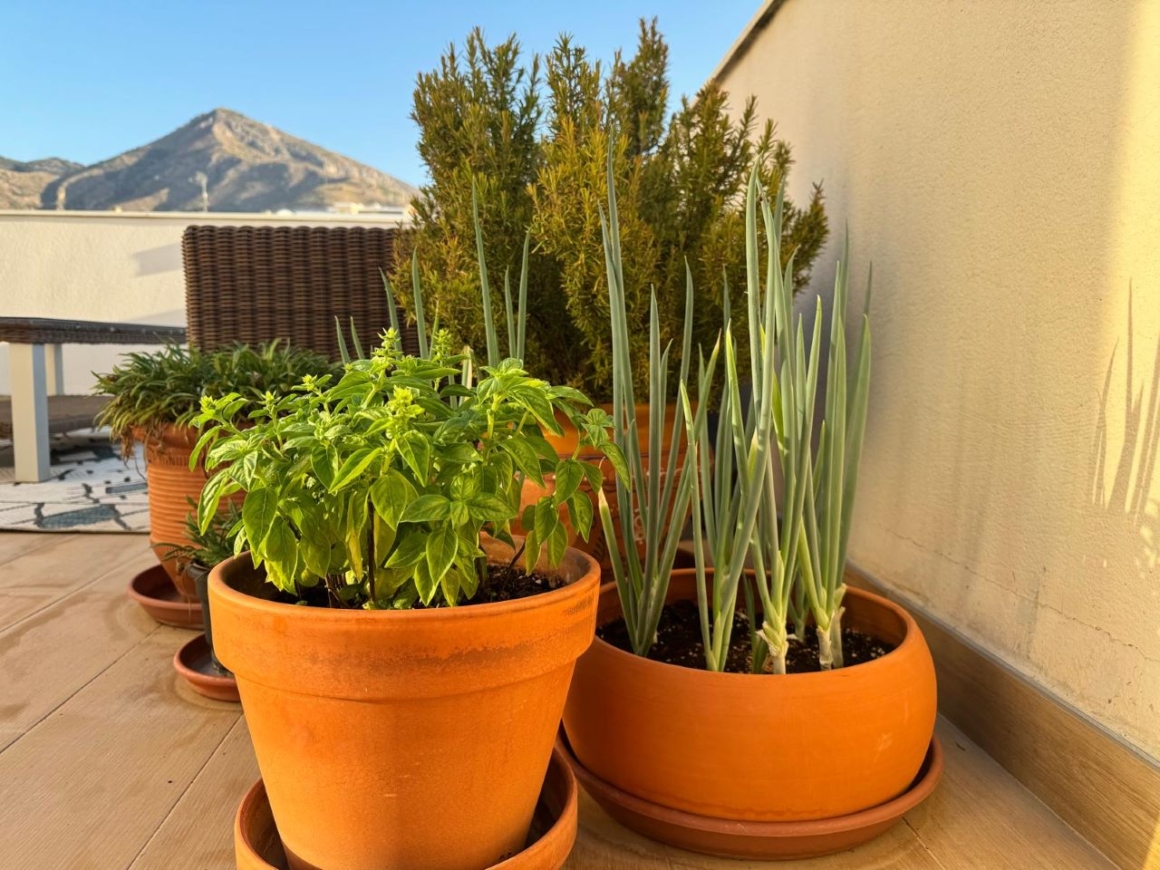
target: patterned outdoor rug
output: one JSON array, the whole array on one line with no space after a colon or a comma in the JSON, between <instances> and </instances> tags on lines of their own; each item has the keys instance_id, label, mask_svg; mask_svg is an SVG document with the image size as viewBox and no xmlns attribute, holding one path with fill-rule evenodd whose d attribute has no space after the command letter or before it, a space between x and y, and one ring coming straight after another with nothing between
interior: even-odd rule
<instances>
[{"instance_id":1,"label":"patterned outdoor rug","mask_svg":"<svg viewBox=\"0 0 1160 870\"><path fill-rule=\"evenodd\" d=\"M143 457L139 446L137 458L126 463L120 456L118 446L110 442L107 430L85 429L51 437L51 477L42 483L14 483L12 443L0 440L0 530L63 532L148 532L150 524Z\"/></svg>"}]
</instances>

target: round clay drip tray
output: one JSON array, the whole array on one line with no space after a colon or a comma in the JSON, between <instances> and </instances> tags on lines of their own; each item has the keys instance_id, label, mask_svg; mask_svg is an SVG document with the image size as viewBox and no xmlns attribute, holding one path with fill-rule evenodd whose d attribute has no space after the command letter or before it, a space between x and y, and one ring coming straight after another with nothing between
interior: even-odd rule
<instances>
[{"instance_id":1,"label":"round clay drip tray","mask_svg":"<svg viewBox=\"0 0 1160 870\"><path fill-rule=\"evenodd\" d=\"M213 661L205 635L201 634L195 637L182 646L174 656L174 668L190 685L194 690L202 695L215 700L238 702L239 698L236 681L231 673L223 668L219 668Z\"/></svg>"},{"instance_id":2,"label":"round clay drip tray","mask_svg":"<svg viewBox=\"0 0 1160 870\"><path fill-rule=\"evenodd\" d=\"M872 808L840 817L807 821L775 822L736 821L697 815L668 808L625 792L597 777L581 765L572 753L562 730L556 746L565 753L581 785L612 818L626 827L649 838L690 851L722 857L758 860L786 860L811 858L848 850L863 844L885 832L910 810L931 794L942 775L944 760L940 742L934 736L920 771L909 789L897 798Z\"/></svg>"},{"instance_id":3,"label":"round clay drip tray","mask_svg":"<svg viewBox=\"0 0 1160 870\"><path fill-rule=\"evenodd\" d=\"M188 601L182 598L163 567L158 565L137 574L128 585L128 595L141 606L154 619L163 624L182 628L203 629L202 609L198 601Z\"/></svg>"},{"instance_id":4,"label":"round clay drip tray","mask_svg":"<svg viewBox=\"0 0 1160 870\"><path fill-rule=\"evenodd\" d=\"M527 846L518 854L491 866L488 870L559 870L566 860L576 839L578 787L576 779L565 755L557 744L552 756L529 834ZM283 848L277 832L263 781L259 779L241 801L235 820L235 850L237 870L286 870L287 865Z\"/></svg>"}]
</instances>

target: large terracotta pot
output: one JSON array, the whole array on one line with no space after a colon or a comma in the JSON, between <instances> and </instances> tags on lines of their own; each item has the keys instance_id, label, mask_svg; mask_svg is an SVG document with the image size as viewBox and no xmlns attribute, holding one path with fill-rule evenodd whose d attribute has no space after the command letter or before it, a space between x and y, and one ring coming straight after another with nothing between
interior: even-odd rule
<instances>
[{"instance_id":1,"label":"large terracotta pot","mask_svg":"<svg viewBox=\"0 0 1160 870\"><path fill-rule=\"evenodd\" d=\"M150 542L155 553L182 597L190 601L197 600L196 590L192 582L180 568L176 559L165 557L171 545L187 545L191 542L186 534L186 521L191 511L190 500L197 503L208 476L203 467L191 472L188 464L199 435L199 431L190 427L170 425L154 434L140 436L145 446L146 472L151 525L150 530Z\"/></svg>"},{"instance_id":2,"label":"large terracotta pot","mask_svg":"<svg viewBox=\"0 0 1160 870\"><path fill-rule=\"evenodd\" d=\"M898 605L867 592L851 588L846 594L844 624L898 646L892 652L871 662L835 671L777 676L708 672L648 660L618 649L598 638L578 663L564 715L565 729L575 755L589 772L626 793L671 809L721 819L774 822L834 818L881 804L905 792L919 771L931 742L936 714L935 672L928 647L914 620ZM695 599L695 572L674 571L668 601ZM614 584L602 588L597 624L608 623L622 615Z\"/></svg>"},{"instance_id":3,"label":"large terracotta pot","mask_svg":"<svg viewBox=\"0 0 1160 870\"><path fill-rule=\"evenodd\" d=\"M209 581L215 648L222 663L234 672L273 815L292 868L338 870L480 870L522 850L545 775L576 659L593 640L600 568L588 555L569 549L558 572L570 582L556 591L510 602L412 611L339 610L297 606L263 599L271 590L246 554L215 568ZM510 548L489 539L484 545L494 559L510 560Z\"/></svg>"},{"instance_id":4,"label":"large terracotta pot","mask_svg":"<svg viewBox=\"0 0 1160 870\"><path fill-rule=\"evenodd\" d=\"M588 541L584 541L572 528L565 509L561 509L561 516L568 528L570 545L592 555L605 570L610 569L609 550L598 511L597 494L585 479L580 489L588 494L594 509L594 520ZM619 548L625 543L620 540L619 511L615 473L611 466L598 451L584 449L576 458L599 463L603 476L603 487L617 534ZM560 458L572 458L579 440L579 432L562 416L557 418L563 430L561 437L546 433L545 438L555 449ZM646 472L648 467L650 447L649 405L636 405L638 439ZM525 480L521 495L521 509L554 491L554 475L545 475L545 486L541 486L533 481ZM666 408L664 426L661 436L662 463L667 463L671 445L672 424L679 407L674 403L669 403ZM676 467L678 472L684 467L686 448L683 442L678 448ZM637 522L634 526L637 540L633 544L639 547L643 542L644 531ZM611 404L600 406L612 414ZM516 532L522 532L517 520Z\"/></svg>"}]
</instances>

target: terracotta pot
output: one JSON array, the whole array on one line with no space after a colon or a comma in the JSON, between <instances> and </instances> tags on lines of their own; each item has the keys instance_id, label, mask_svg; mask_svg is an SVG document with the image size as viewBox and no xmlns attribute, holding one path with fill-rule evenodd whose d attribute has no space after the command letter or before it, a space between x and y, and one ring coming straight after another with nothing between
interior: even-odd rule
<instances>
[{"instance_id":1,"label":"terracotta pot","mask_svg":"<svg viewBox=\"0 0 1160 870\"><path fill-rule=\"evenodd\" d=\"M223 664L234 672L262 776L291 868L354 870L403 867L413 870L480 870L517 853L524 846L576 660L592 641L599 584L598 564L584 553L569 549L558 572L570 583L551 592L511 602L413 611L339 610L298 606L266 600L273 591L245 554L215 568L209 579L215 650ZM512 551L501 543L485 540L489 556L507 561Z\"/></svg>"},{"instance_id":2,"label":"terracotta pot","mask_svg":"<svg viewBox=\"0 0 1160 870\"><path fill-rule=\"evenodd\" d=\"M609 550L598 511L597 495L585 479L580 488L588 494L594 509L594 520L588 541L581 539L567 519L567 510L562 508L560 515L568 529L570 545L592 555L605 570L610 569ZM619 539L619 507L616 492L615 472L598 451L582 450L577 458L600 463L603 476L603 489L608 500L612 519L618 531L618 546L624 546ZM565 418L557 417L564 433L560 436L546 434L546 440L554 447L561 458L571 458L579 442L579 433ZM650 442L649 409L647 405L636 405L636 412L639 444L646 469L649 460ZM532 481L525 481L522 489L520 510L554 491L554 475L546 475L544 487ZM674 402L666 406L664 427L662 433L662 462L667 463L671 442L672 425L678 408ZM679 471L684 465L686 450L683 444L679 448L676 467ZM643 529L637 528L638 546L643 539ZM612 405L606 404L599 406L612 414ZM523 533L518 520L514 531Z\"/></svg>"},{"instance_id":3,"label":"terracotta pot","mask_svg":"<svg viewBox=\"0 0 1160 870\"><path fill-rule=\"evenodd\" d=\"M150 542L155 553L184 600L197 601L197 591L191 578L183 571L177 559L165 558L173 544L186 545L191 543L186 533L187 518L194 509L190 507L190 501L196 504L209 477L202 464L191 472L189 461L200 434L198 430L191 427L169 425L154 435L138 435L145 446L146 472L151 525ZM233 501L240 507L245 494L238 493L222 502Z\"/></svg>"},{"instance_id":4,"label":"terracotta pot","mask_svg":"<svg viewBox=\"0 0 1160 870\"><path fill-rule=\"evenodd\" d=\"M706 672L648 660L622 651L598 638L578 663L563 720L575 756L591 773L623 792L674 810L718 819L774 822L825 819L851 814L894 799L910 787L930 747L936 715L935 671L925 640L912 618L898 605L867 592L849 589L843 624L898 646L891 653L871 662L835 671L778 676ZM667 601L695 598L695 574L689 570L674 572ZM614 584L602 588L598 625L614 620L622 614Z\"/></svg>"},{"instance_id":5,"label":"terracotta pot","mask_svg":"<svg viewBox=\"0 0 1160 870\"><path fill-rule=\"evenodd\" d=\"M190 543L186 531L186 521L191 511L189 500L198 501L208 476L204 470L189 471L189 460L199 435L197 429L169 425L153 436L140 436L145 445L146 471L151 525L150 530L150 542L156 555L182 597L193 602L197 599L195 586L181 569L176 559L165 557L172 544L186 545Z\"/></svg>"},{"instance_id":6,"label":"terracotta pot","mask_svg":"<svg viewBox=\"0 0 1160 870\"><path fill-rule=\"evenodd\" d=\"M539 798L534 822L525 847L515 855L492 866L489 870L558 870L565 862L575 841L577 830L578 785L562 748L557 748L553 754ZM237 870L273 870L286 867L285 855L273 818L263 782L259 780L244 797L235 819L235 853Z\"/></svg>"}]
</instances>

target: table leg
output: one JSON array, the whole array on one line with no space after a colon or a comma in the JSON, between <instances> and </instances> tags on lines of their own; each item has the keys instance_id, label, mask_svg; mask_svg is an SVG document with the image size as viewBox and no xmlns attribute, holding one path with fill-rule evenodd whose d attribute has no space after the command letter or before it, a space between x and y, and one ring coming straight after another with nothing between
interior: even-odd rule
<instances>
[{"instance_id":1,"label":"table leg","mask_svg":"<svg viewBox=\"0 0 1160 870\"><path fill-rule=\"evenodd\" d=\"M64 382L63 345L58 344L45 345L45 354L47 389L47 396L61 396L65 395Z\"/></svg>"},{"instance_id":2,"label":"table leg","mask_svg":"<svg viewBox=\"0 0 1160 870\"><path fill-rule=\"evenodd\" d=\"M15 480L19 482L38 482L48 478L50 469L49 434L45 346L41 344L21 344L11 343L9 347L11 379L13 427L13 443L15 466Z\"/></svg>"}]
</instances>

